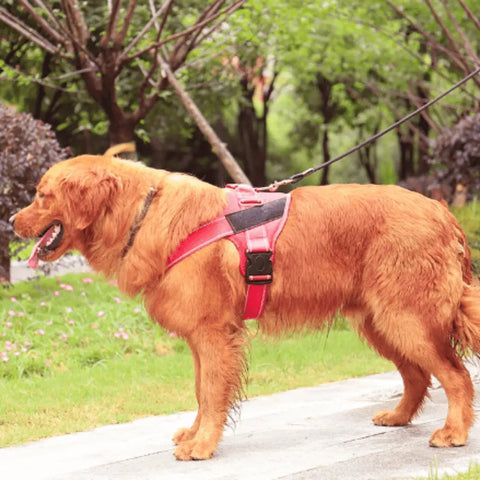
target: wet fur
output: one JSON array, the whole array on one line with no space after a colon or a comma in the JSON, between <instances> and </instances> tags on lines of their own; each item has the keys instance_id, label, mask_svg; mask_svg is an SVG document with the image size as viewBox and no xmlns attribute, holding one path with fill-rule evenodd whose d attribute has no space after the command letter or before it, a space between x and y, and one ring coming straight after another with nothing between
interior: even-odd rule
<instances>
[{"instance_id":1,"label":"wet fur","mask_svg":"<svg viewBox=\"0 0 480 480\"><path fill-rule=\"evenodd\" d=\"M438 378L448 395L449 409L445 426L433 433L429 443L436 446L464 445L473 419L473 385L457 351L480 352L480 290L472 279L469 249L463 231L443 204L394 186L333 185L324 187L306 187L293 190L289 218L278 240L274 276L264 315L259 321L261 330L275 335L292 329L317 328L340 313L349 318L353 326L380 354L394 362L404 379L405 393L395 410L378 412L372 421L381 425L407 425L421 408L432 374ZM15 215L15 230L23 237L37 237L53 219L63 221L64 241L46 260L54 260L73 247L84 254L93 268L117 279L120 289L130 295L142 293L148 313L158 323L186 339L194 360L198 415L193 425L174 434L177 459L210 459L220 439L229 411L242 388L246 341L243 317L245 283L239 272L237 250L229 240L221 240L197 252L166 272L166 259L190 232L219 214L225 204L225 191L188 176L149 169L143 165L106 156L82 156L55 165L42 177L34 203ZM159 189L128 254L123 259L121 253L128 241L130 225L141 210L151 185Z\"/></svg>"}]
</instances>

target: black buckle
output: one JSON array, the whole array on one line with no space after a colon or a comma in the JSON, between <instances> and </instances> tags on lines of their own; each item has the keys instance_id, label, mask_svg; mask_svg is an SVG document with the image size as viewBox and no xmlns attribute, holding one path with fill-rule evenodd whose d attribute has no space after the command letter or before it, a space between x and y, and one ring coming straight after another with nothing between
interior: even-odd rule
<instances>
[{"instance_id":1,"label":"black buckle","mask_svg":"<svg viewBox=\"0 0 480 480\"><path fill-rule=\"evenodd\" d=\"M264 285L272 283L273 275L273 267L271 258L273 253L272 251L260 252L254 252L246 251L246 270L245 277L247 284L254 285Z\"/></svg>"}]
</instances>

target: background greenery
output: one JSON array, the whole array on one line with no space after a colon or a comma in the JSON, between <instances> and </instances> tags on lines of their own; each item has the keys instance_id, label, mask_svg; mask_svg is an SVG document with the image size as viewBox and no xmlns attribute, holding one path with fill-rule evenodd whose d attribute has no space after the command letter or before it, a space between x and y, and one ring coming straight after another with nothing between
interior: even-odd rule
<instances>
[{"instance_id":1,"label":"background greenery","mask_svg":"<svg viewBox=\"0 0 480 480\"><path fill-rule=\"evenodd\" d=\"M225 11L236 4L241 6L232 15L223 14L224 23L210 31L211 23L201 31L203 40L188 48L184 38L168 41L161 49L178 77L256 185L296 172L334 156L420 106L464 76L478 64L479 0L460 2L402 0L398 2L367 0L338 0L308 3L297 0L212 0L208 2L193 0L173 4L164 18L163 40L196 25L209 7ZM132 50L132 42L151 18L154 2L138 0L126 35L117 41L108 30L113 5L119 5L120 19L127 16L127 1L101 2L94 5L77 3L89 37L79 51L92 59L89 67L110 89L97 99L89 88L86 75L78 70L80 57L62 47L53 55L5 22L6 14L34 30L44 41L53 40L23 3L7 0L0 11L0 100L53 125L63 145L71 147L74 153L101 152L119 139L116 119L136 113L143 98L157 97L151 108L132 122L122 139L135 139L141 157L154 166L191 172L216 184L228 180L214 153L173 92L161 81L151 84L145 81L145 71L154 66L152 52L140 53L155 42L158 32L153 24ZM439 104L371 147L306 182L371 181L390 183L432 170L428 159L436 160L431 141L461 118L477 111L479 79L474 79ZM111 79L107 59L121 63L123 54L131 57ZM56 1L44 2L60 24L66 20ZM57 30L47 10L35 7L38 16ZM107 98L115 98L117 110L105 104ZM184 46L189 51L185 57L176 55ZM118 21L118 32L124 26Z\"/></svg>"}]
</instances>

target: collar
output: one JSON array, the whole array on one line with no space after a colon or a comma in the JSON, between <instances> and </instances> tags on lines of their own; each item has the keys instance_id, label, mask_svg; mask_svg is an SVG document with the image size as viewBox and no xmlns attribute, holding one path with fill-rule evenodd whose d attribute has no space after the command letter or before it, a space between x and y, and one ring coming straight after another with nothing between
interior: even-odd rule
<instances>
[{"instance_id":1,"label":"collar","mask_svg":"<svg viewBox=\"0 0 480 480\"><path fill-rule=\"evenodd\" d=\"M130 235L128 241L123 250L121 256L122 258L125 257L128 252L134 243L135 237L139 230L144 219L147 214L153 200L158 191L158 188L151 186L149 191L144 201L143 207L141 211L135 218L130 228Z\"/></svg>"}]
</instances>

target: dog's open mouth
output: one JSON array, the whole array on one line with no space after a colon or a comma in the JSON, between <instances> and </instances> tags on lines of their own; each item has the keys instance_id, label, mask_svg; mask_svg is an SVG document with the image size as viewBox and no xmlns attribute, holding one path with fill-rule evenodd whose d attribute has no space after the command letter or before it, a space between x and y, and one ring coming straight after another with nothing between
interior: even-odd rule
<instances>
[{"instance_id":1,"label":"dog's open mouth","mask_svg":"<svg viewBox=\"0 0 480 480\"><path fill-rule=\"evenodd\" d=\"M37 268L39 259L43 259L55 250L61 242L63 237L63 226L61 222L55 221L47 227L41 235L39 241L35 245L28 261L29 266L32 268Z\"/></svg>"}]
</instances>

